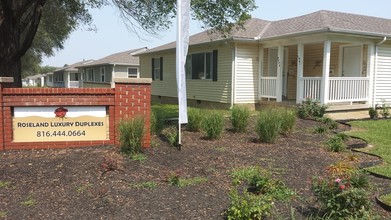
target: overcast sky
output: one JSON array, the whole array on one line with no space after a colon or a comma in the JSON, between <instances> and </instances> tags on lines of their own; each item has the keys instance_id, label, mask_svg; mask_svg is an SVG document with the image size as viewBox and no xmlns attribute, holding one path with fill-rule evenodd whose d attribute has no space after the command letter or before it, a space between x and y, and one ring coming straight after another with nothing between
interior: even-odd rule
<instances>
[{"instance_id":1,"label":"overcast sky","mask_svg":"<svg viewBox=\"0 0 391 220\"><path fill-rule=\"evenodd\" d=\"M102 9L93 11L92 14L97 31L93 32L80 29L71 34L70 38L65 42L64 49L56 52L54 56L48 58L44 58L42 65L47 65L61 67L67 64L69 65L83 60L92 59L99 59L109 55L115 53L137 48L145 47L152 48L167 43L175 41L175 26L169 30L161 33L159 37L144 37L146 40L139 39L137 35L127 30L127 29L120 19L118 11L111 7L106 7ZM379 17L391 19L391 0L297 0L293 1L289 0L256 0L258 9L252 13L252 17L273 21L278 20L285 19L310 13L321 10L327 10L352 13ZM190 24L190 34L194 34L203 31L197 21Z\"/></svg>"}]
</instances>

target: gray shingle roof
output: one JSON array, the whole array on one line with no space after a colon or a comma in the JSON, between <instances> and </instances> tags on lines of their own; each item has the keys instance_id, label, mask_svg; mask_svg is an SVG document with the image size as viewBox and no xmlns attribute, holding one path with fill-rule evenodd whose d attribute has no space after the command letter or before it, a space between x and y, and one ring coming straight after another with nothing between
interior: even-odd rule
<instances>
[{"instance_id":1,"label":"gray shingle roof","mask_svg":"<svg viewBox=\"0 0 391 220\"><path fill-rule=\"evenodd\" d=\"M240 39L259 40L259 41L291 35L302 35L314 32L337 32L355 34L359 34L369 36L391 36L391 19L387 19L369 16L353 14L322 10L313 13L288 19L276 21L267 21L255 18L249 19L244 25L244 29L236 29L232 31L229 39ZM216 34L210 35L208 31L206 31L190 36L189 45L195 45L215 41L223 40L223 37ZM172 49L176 46L175 41L149 50L144 53L148 53Z\"/></svg>"},{"instance_id":2,"label":"gray shingle roof","mask_svg":"<svg viewBox=\"0 0 391 220\"><path fill-rule=\"evenodd\" d=\"M69 72L76 72L79 70L75 67L94 61L92 60L85 60L69 65L63 67L55 70L54 72L66 71Z\"/></svg>"},{"instance_id":3,"label":"gray shingle roof","mask_svg":"<svg viewBox=\"0 0 391 220\"><path fill-rule=\"evenodd\" d=\"M83 67L92 66L105 65L110 64L110 65L114 64L133 65L139 65L139 57L135 56L134 55L139 52L144 50L147 48L140 48L136 49L128 50L127 51L116 53L94 61L84 64L75 67Z\"/></svg>"}]
</instances>

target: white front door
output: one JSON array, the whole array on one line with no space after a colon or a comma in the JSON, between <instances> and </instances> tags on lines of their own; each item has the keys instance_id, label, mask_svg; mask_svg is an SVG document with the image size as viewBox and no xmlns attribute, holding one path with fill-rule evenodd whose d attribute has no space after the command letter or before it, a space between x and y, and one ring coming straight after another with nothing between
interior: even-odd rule
<instances>
[{"instance_id":1,"label":"white front door","mask_svg":"<svg viewBox=\"0 0 391 220\"><path fill-rule=\"evenodd\" d=\"M342 67L341 76L344 77L360 77L361 75L361 46L346 46L342 47Z\"/></svg>"}]
</instances>

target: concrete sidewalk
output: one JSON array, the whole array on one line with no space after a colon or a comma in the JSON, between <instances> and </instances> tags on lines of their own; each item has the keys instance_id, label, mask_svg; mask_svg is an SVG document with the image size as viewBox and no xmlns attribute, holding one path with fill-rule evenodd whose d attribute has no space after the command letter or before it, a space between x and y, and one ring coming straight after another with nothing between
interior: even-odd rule
<instances>
[{"instance_id":1,"label":"concrete sidewalk","mask_svg":"<svg viewBox=\"0 0 391 220\"><path fill-rule=\"evenodd\" d=\"M369 117L369 115L368 110L361 110L357 111L352 111L334 112L330 112L325 114L325 117L328 117L334 120L344 120L363 119L368 119Z\"/></svg>"}]
</instances>

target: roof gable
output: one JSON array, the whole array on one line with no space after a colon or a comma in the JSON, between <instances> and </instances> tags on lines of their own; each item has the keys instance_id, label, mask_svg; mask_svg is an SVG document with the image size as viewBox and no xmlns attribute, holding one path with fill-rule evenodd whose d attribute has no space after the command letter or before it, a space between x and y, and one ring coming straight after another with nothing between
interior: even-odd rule
<instances>
[{"instance_id":1,"label":"roof gable","mask_svg":"<svg viewBox=\"0 0 391 220\"><path fill-rule=\"evenodd\" d=\"M75 67L99 66L97 65L111 65L115 64L128 65L133 65L138 66L139 64L139 58L135 55L140 52L141 52L147 49L145 48L137 48L139 49L134 49L116 53L110 55L94 61L84 64Z\"/></svg>"}]
</instances>

